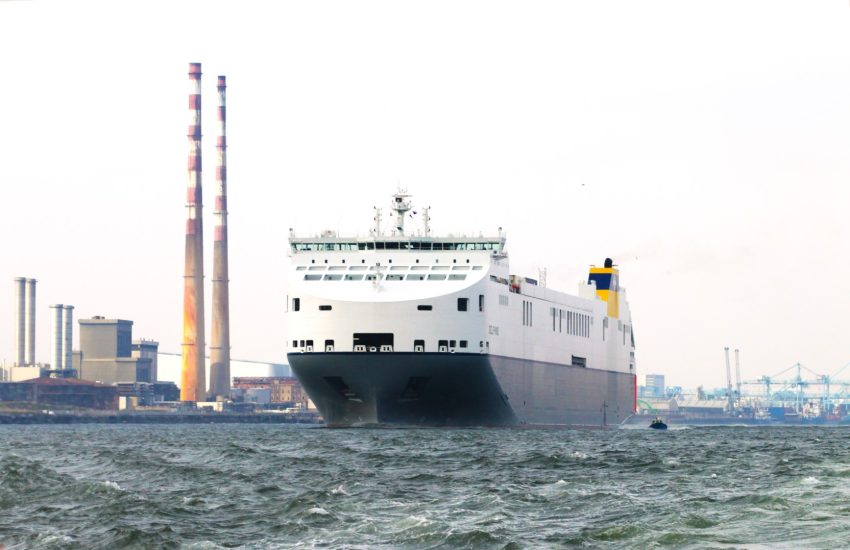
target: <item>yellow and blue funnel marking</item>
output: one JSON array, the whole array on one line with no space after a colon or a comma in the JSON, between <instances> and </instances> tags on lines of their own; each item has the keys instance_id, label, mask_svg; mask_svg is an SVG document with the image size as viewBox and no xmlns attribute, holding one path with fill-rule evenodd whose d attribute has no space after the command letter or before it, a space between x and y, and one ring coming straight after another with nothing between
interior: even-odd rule
<instances>
[{"instance_id":1,"label":"yellow and blue funnel marking","mask_svg":"<svg viewBox=\"0 0 850 550\"><path fill-rule=\"evenodd\" d=\"M608 303L608 316L612 318L619 318L619 303L618 299L619 283L619 271L611 265L610 260L606 260L606 267L601 268L591 267L588 282L595 281L597 296Z\"/></svg>"}]
</instances>

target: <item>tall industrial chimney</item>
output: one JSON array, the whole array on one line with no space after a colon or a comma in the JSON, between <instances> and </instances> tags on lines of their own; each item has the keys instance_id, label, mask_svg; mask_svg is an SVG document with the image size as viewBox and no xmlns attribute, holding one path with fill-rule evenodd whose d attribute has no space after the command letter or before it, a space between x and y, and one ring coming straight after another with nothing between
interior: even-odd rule
<instances>
[{"instance_id":1,"label":"tall industrial chimney","mask_svg":"<svg viewBox=\"0 0 850 550\"><path fill-rule=\"evenodd\" d=\"M24 366L26 359L25 353L26 343L26 322L25 318L26 300L26 279L22 277L18 277L14 279L15 287L15 363L16 366Z\"/></svg>"},{"instance_id":2,"label":"tall industrial chimney","mask_svg":"<svg viewBox=\"0 0 850 550\"><path fill-rule=\"evenodd\" d=\"M219 76L217 86L219 98L218 115L216 183L216 191L214 217L215 221L214 233L212 296L212 321L210 355L210 395L227 397L230 393L229 292L227 214L226 110L226 76Z\"/></svg>"},{"instance_id":3,"label":"tall industrial chimney","mask_svg":"<svg viewBox=\"0 0 850 550\"><path fill-rule=\"evenodd\" d=\"M64 357L63 360L63 369L71 369L73 365L72 351L73 339L73 314L74 306L70 305L64 305L64 315L63 319L64 325L64 335L62 348Z\"/></svg>"},{"instance_id":4,"label":"tall industrial chimney","mask_svg":"<svg viewBox=\"0 0 850 550\"><path fill-rule=\"evenodd\" d=\"M190 63L189 74L190 87L189 98L189 118L188 137L189 143L188 166L187 207L184 280L184 323L182 352L181 401L201 401L206 399L204 320L203 265L202 202L202 191L201 168L202 164L201 143L201 63Z\"/></svg>"},{"instance_id":5,"label":"tall industrial chimney","mask_svg":"<svg viewBox=\"0 0 850 550\"><path fill-rule=\"evenodd\" d=\"M26 335L25 364L32 366L35 365L36 321L36 285L37 281L34 279L27 279L26 284L26 313L25 311Z\"/></svg>"},{"instance_id":6,"label":"tall industrial chimney","mask_svg":"<svg viewBox=\"0 0 850 550\"><path fill-rule=\"evenodd\" d=\"M55 304L50 306L51 314L51 369L56 370L62 370L64 361L63 343L64 339L64 306L61 304Z\"/></svg>"},{"instance_id":7,"label":"tall industrial chimney","mask_svg":"<svg viewBox=\"0 0 850 550\"><path fill-rule=\"evenodd\" d=\"M742 384L741 379L741 375L739 357L739 349L734 349L735 357L736 382L737 396L740 400L741 394L741 388Z\"/></svg>"},{"instance_id":8,"label":"tall industrial chimney","mask_svg":"<svg viewBox=\"0 0 850 550\"><path fill-rule=\"evenodd\" d=\"M729 351L729 347L724 348L726 364L727 388L727 401L729 410L732 411L734 408L734 399L732 391L732 382L730 366Z\"/></svg>"}]
</instances>

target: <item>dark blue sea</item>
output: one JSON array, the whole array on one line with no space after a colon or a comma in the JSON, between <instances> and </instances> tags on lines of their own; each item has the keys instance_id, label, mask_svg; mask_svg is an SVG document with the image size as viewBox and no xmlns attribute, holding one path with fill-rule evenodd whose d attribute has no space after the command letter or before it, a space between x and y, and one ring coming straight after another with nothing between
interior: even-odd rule
<instances>
[{"instance_id":1,"label":"dark blue sea","mask_svg":"<svg viewBox=\"0 0 850 550\"><path fill-rule=\"evenodd\" d=\"M570 430L472 429L336 430L275 425L130 425L0 426L0 543L7 548L559 548L850 548L850 429L837 427L724 427L672 429L664 433L646 429Z\"/></svg>"}]
</instances>

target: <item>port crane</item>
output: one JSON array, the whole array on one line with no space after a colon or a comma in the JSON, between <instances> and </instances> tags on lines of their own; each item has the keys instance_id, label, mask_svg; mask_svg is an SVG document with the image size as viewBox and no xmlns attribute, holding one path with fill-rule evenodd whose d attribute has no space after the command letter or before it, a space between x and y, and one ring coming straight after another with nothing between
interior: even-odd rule
<instances>
[{"instance_id":1,"label":"port crane","mask_svg":"<svg viewBox=\"0 0 850 550\"><path fill-rule=\"evenodd\" d=\"M783 406L790 400L793 404L794 410L800 412L807 399L820 399L827 410L831 410L836 401L842 401L850 399L850 381L842 381L837 377L849 367L850 363L845 364L831 375L823 375L812 370L798 362L770 376L764 375L757 379L743 382L744 386L758 386L764 388L763 396L769 403ZM821 389L818 395L812 395L808 390L816 387ZM780 378L793 372L793 378ZM804 377L804 372L812 377L808 379ZM840 388L837 392L833 391L836 386Z\"/></svg>"}]
</instances>

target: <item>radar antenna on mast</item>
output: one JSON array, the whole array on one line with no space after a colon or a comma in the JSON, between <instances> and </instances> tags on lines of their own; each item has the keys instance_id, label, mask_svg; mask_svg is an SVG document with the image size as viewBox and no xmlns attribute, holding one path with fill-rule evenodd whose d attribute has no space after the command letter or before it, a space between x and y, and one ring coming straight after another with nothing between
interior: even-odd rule
<instances>
[{"instance_id":1,"label":"radar antenna on mast","mask_svg":"<svg viewBox=\"0 0 850 550\"><path fill-rule=\"evenodd\" d=\"M381 209L377 207L373 207L375 214L373 218L374 224L374 228L371 230L376 237L381 235L381 228L382 214Z\"/></svg>"},{"instance_id":2,"label":"radar antenna on mast","mask_svg":"<svg viewBox=\"0 0 850 550\"><path fill-rule=\"evenodd\" d=\"M423 208L423 216L424 234L426 237L430 236L430 223L431 219L429 214L431 206Z\"/></svg>"},{"instance_id":3,"label":"radar antenna on mast","mask_svg":"<svg viewBox=\"0 0 850 550\"><path fill-rule=\"evenodd\" d=\"M405 214L411 210L411 203L408 199L413 195L408 194L406 189L401 188L392 196L393 200L391 208L396 212L396 223L395 228L399 233L400 235L404 235L404 230Z\"/></svg>"}]
</instances>

